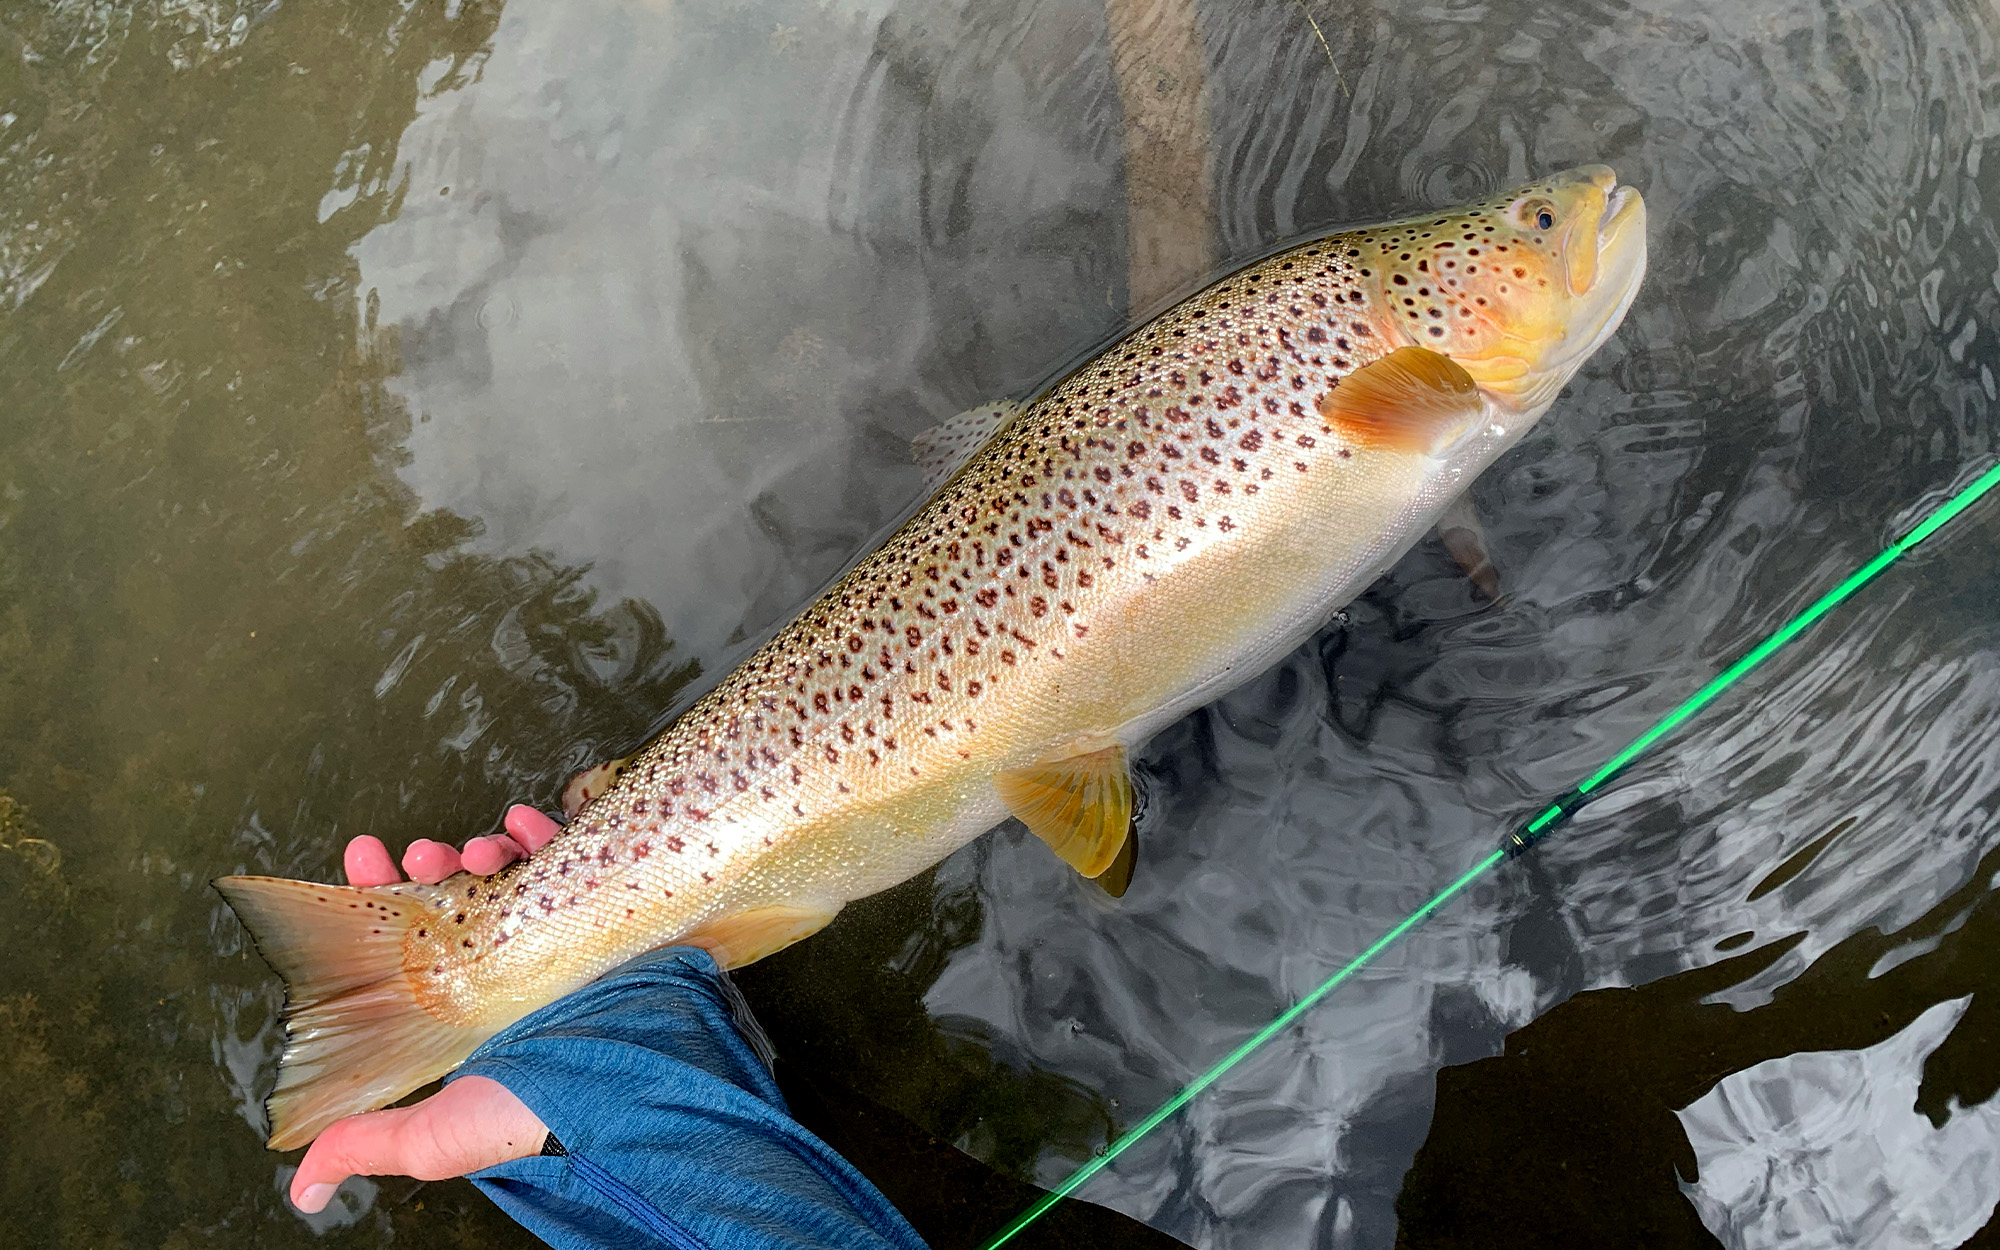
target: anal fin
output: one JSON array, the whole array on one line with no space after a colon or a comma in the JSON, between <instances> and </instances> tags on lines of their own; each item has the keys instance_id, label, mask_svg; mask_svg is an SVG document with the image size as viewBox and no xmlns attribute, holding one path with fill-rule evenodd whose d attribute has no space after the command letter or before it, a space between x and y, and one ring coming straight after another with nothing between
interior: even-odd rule
<instances>
[{"instance_id":1,"label":"anal fin","mask_svg":"<svg viewBox=\"0 0 2000 1250\"><path fill-rule=\"evenodd\" d=\"M1136 828L1130 830L1115 858L1105 871L1094 879L1095 885L1112 898L1122 898L1128 890L1136 870L1137 832Z\"/></svg>"},{"instance_id":2,"label":"anal fin","mask_svg":"<svg viewBox=\"0 0 2000 1250\"><path fill-rule=\"evenodd\" d=\"M833 920L839 909L776 905L747 910L707 922L682 938L681 943L706 948L724 969L738 968L766 957L817 932Z\"/></svg>"},{"instance_id":3,"label":"anal fin","mask_svg":"<svg viewBox=\"0 0 2000 1250\"><path fill-rule=\"evenodd\" d=\"M1123 746L1116 746L1001 773L995 779L996 788L1012 814L1084 877L1096 878L1113 866L1129 837L1133 802L1130 777Z\"/></svg>"}]
</instances>

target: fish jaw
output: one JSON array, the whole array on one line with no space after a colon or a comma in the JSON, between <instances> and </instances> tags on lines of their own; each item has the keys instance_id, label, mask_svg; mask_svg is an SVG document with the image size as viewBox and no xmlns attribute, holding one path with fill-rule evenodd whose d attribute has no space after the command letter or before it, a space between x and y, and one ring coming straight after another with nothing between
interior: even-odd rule
<instances>
[{"instance_id":1,"label":"fish jaw","mask_svg":"<svg viewBox=\"0 0 2000 1250\"><path fill-rule=\"evenodd\" d=\"M1615 333L1636 297L1647 269L1646 212L1644 201L1637 189L1613 183L1605 195L1603 207L1594 220L1581 216L1570 228L1578 237L1569 249L1572 255L1593 255L1588 282L1582 289L1572 289L1566 336L1541 364L1543 372L1555 381L1541 383L1542 402L1545 406L1583 363ZM1598 166L1609 180L1611 172Z\"/></svg>"},{"instance_id":2,"label":"fish jaw","mask_svg":"<svg viewBox=\"0 0 2000 1250\"><path fill-rule=\"evenodd\" d=\"M1461 361L1480 380L1500 422L1523 431L1544 413L1581 366L1616 332L1639 291L1647 267L1646 214L1643 198L1634 187L1617 185L1615 173L1606 166L1588 166L1562 173L1512 195L1505 211L1526 230L1532 230L1534 216L1552 206L1558 224L1553 231L1530 233L1516 245L1532 250L1524 266L1535 283L1532 293L1538 312L1521 317L1525 331L1503 356L1511 356L1482 380L1475 363Z\"/></svg>"}]
</instances>

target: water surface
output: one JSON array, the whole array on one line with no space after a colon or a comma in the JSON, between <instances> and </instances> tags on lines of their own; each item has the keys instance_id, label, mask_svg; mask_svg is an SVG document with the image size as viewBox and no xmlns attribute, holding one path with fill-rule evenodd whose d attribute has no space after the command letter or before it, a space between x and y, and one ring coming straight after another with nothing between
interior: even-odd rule
<instances>
[{"instance_id":1,"label":"water surface","mask_svg":"<svg viewBox=\"0 0 2000 1250\"><path fill-rule=\"evenodd\" d=\"M205 881L230 870L330 878L346 837L469 837L517 798L551 804L570 771L632 748L916 502L907 438L968 405L1025 392L1205 275L1302 233L1446 204L1584 160L1611 163L1649 199L1653 269L1631 317L1537 430L1471 490L1502 585L1490 602L1428 541L1289 660L1147 748L1141 862L1130 894L1108 901L1011 826L742 978L796 1073L906 1119L1009 1175L1051 1183L1350 956L1741 651L1891 539L1911 512L1994 454L2000 242L1987 210L2000 60L1991 13L1966 3L1662 4L978 3L585 3L560 6L114 3L0 8L0 768L1 1098L5 1223L30 1245L263 1245L305 1240L257 1127L276 1059L278 989ZM1622 780L1557 840L1473 890L1084 1192L1197 1246L1582 1244L1958 1245L1993 1212L2000 677L1999 517L1989 505L1868 592ZM318 1229L342 1244L530 1244L466 1186L357 1183ZM1804 1201L1867 1177L1867 1203Z\"/></svg>"}]
</instances>

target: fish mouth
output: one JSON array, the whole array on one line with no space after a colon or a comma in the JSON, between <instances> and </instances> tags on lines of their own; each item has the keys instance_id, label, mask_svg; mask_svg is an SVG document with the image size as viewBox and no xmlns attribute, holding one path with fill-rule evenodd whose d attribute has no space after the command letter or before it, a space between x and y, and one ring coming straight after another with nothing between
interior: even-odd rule
<instances>
[{"instance_id":1,"label":"fish mouth","mask_svg":"<svg viewBox=\"0 0 2000 1250\"><path fill-rule=\"evenodd\" d=\"M1544 185L1586 213L1584 204L1597 209L1594 221L1581 215L1573 219L1564 236L1565 263L1557 271L1563 282L1560 326L1513 361L1514 370L1506 371L1499 356L1469 367L1485 389L1497 415L1510 420L1545 410L1584 362L1615 332L1637 295L1647 267L1646 212L1643 199L1635 187L1621 186L1611 168L1599 165L1571 169L1553 177ZM1580 184L1589 184L1589 190L1579 195Z\"/></svg>"},{"instance_id":2,"label":"fish mouth","mask_svg":"<svg viewBox=\"0 0 2000 1250\"><path fill-rule=\"evenodd\" d=\"M1588 289L1575 297L1562 351L1549 362L1551 372L1564 377L1597 350L1616 330L1636 296L1647 268L1646 211L1642 196L1633 186L1617 184L1615 173L1606 166L1593 166L1575 171L1575 175L1595 183L1604 194L1604 207L1596 224L1594 241L1587 236L1576 241L1582 246L1595 245L1595 276Z\"/></svg>"}]
</instances>

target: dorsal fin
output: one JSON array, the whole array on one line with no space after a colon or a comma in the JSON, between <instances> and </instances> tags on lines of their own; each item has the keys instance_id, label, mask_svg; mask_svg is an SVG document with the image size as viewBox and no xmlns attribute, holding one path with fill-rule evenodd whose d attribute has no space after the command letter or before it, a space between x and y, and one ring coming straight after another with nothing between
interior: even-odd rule
<instances>
[{"instance_id":1,"label":"dorsal fin","mask_svg":"<svg viewBox=\"0 0 2000 1250\"><path fill-rule=\"evenodd\" d=\"M1113 865L1126 842L1131 824L1132 789L1123 746L1116 746L1001 773L995 779L996 789L1012 813L1084 877L1097 878Z\"/></svg>"},{"instance_id":2,"label":"dorsal fin","mask_svg":"<svg viewBox=\"0 0 2000 1250\"><path fill-rule=\"evenodd\" d=\"M1320 413L1343 439L1362 449L1432 456L1446 449L1483 415L1483 404L1475 381L1466 370L1448 357L1423 347L1403 347L1343 378L1319 404Z\"/></svg>"},{"instance_id":3,"label":"dorsal fin","mask_svg":"<svg viewBox=\"0 0 2000 1250\"><path fill-rule=\"evenodd\" d=\"M933 492L947 480L982 446L1009 423L1021 410L1021 405L1010 399L984 404L961 413L917 435L911 445L913 459L924 472L926 489Z\"/></svg>"}]
</instances>

